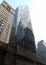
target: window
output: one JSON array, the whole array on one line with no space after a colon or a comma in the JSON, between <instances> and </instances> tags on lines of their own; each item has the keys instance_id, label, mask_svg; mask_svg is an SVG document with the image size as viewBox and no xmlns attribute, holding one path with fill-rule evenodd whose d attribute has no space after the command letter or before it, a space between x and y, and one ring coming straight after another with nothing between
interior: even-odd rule
<instances>
[{"instance_id":1,"label":"window","mask_svg":"<svg viewBox=\"0 0 46 65\"><path fill-rule=\"evenodd\" d=\"M4 26L0 26L1 30L3 27Z\"/></svg>"},{"instance_id":2,"label":"window","mask_svg":"<svg viewBox=\"0 0 46 65\"><path fill-rule=\"evenodd\" d=\"M3 15L2 20L6 20L6 16L5 18Z\"/></svg>"},{"instance_id":3,"label":"window","mask_svg":"<svg viewBox=\"0 0 46 65\"><path fill-rule=\"evenodd\" d=\"M0 27L2 23L3 22L0 22Z\"/></svg>"},{"instance_id":4,"label":"window","mask_svg":"<svg viewBox=\"0 0 46 65\"><path fill-rule=\"evenodd\" d=\"M1 33L1 28L0 31Z\"/></svg>"},{"instance_id":5,"label":"window","mask_svg":"<svg viewBox=\"0 0 46 65\"><path fill-rule=\"evenodd\" d=\"M1 22L4 24L6 22Z\"/></svg>"},{"instance_id":6,"label":"window","mask_svg":"<svg viewBox=\"0 0 46 65\"><path fill-rule=\"evenodd\" d=\"M4 24L3 20L1 20L0 23L0 28L3 28Z\"/></svg>"},{"instance_id":7,"label":"window","mask_svg":"<svg viewBox=\"0 0 46 65\"><path fill-rule=\"evenodd\" d=\"M4 26L4 24L1 25Z\"/></svg>"},{"instance_id":8,"label":"window","mask_svg":"<svg viewBox=\"0 0 46 65\"><path fill-rule=\"evenodd\" d=\"M11 10L11 8L8 4L7 9L7 10Z\"/></svg>"},{"instance_id":9,"label":"window","mask_svg":"<svg viewBox=\"0 0 46 65\"><path fill-rule=\"evenodd\" d=\"M3 12L2 8L1 10L0 8L0 14L4 13Z\"/></svg>"}]
</instances>

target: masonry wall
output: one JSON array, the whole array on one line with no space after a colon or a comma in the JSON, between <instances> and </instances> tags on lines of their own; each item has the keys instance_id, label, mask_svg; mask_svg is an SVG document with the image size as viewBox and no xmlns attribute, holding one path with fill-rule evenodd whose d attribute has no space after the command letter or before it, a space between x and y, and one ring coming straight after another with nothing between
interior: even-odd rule
<instances>
[{"instance_id":1,"label":"masonry wall","mask_svg":"<svg viewBox=\"0 0 46 65\"><path fill-rule=\"evenodd\" d=\"M43 61L42 63L42 60L39 59L30 52L22 47L18 46L19 45L14 46L10 45L5 45L4 42L1 46L0 44L0 65L46 65ZM28 53L28 54L27 55L27 53Z\"/></svg>"}]
</instances>

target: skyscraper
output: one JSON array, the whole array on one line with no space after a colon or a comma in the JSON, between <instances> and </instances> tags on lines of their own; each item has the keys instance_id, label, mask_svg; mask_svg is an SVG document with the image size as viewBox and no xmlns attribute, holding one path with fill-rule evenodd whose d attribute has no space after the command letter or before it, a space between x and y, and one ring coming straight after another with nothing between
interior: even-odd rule
<instances>
[{"instance_id":1,"label":"skyscraper","mask_svg":"<svg viewBox=\"0 0 46 65\"><path fill-rule=\"evenodd\" d=\"M7 2L3 1L1 5L0 3L0 43L3 42L7 44L8 43L9 43L10 34L11 32L12 24L13 20L14 10Z\"/></svg>"},{"instance_id":2,"label":"skyscraper","mask_svg":"<svg viewBox=\"0 0 46 65\"><path fill-rule=\"evenodd\" d=\"M37 45L36 53L37 57L42 58L40 59L46 60L46 42L44 40L40 40Z\"/></svg>"},{"instance_id":3,"label":"skyscraper","mask_svg":"<svg viewBox=\"0 0 46 65\"><path fill-rule=\"evenodd\" d=\"M30 16L29 11L27 6L22 6L18 7L15 11L14 20L14 27L16 27L16 42L21 45L22 45L26 48L30 50L32 50L30 51L36 53L36 49L35 44L34 36L32 28Z\"/></svg>"}]
</instances>

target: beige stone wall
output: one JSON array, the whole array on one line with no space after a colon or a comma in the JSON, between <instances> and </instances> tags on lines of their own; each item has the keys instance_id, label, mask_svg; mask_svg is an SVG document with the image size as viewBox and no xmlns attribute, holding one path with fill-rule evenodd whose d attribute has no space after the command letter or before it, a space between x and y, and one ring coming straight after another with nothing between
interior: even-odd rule
<instances>
[{"instance_id":1,"label":"beige stone wall","mask_svg":"<svg viewBox=\"0 0 46 65\"><path fill-rule=\"evenodd\" d=\"M0 41L1 41L5 43L9 43L9 41L11 30L13 19L14 14L13 16L14 10L12 8L8 10L8 7L6 6L10 6L6 3L4 1L0 6L0 25L1 23L0 30ZM11 12L12 12L12 13L11 14Z\"/></svg>"}]
</instances>

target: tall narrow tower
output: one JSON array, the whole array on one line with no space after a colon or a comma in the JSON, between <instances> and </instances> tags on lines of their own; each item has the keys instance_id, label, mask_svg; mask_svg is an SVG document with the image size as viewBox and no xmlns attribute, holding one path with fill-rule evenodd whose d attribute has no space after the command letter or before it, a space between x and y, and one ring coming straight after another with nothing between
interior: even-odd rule
<instances>
[{"instance_id":1,"label":"tall narrow tower","mask_svg":"<svg viewBox=\"0 0 46 65\"><path fill-rule=\"evenodd\" d=\"M2 42L7 44L8 43L9 43L10 34L11 32L12 24L13 20L14 10L7 2L3 1L1 5L0 3L0 44Z\"/></svg>"},{"instance_id":2,"label":"tall narrow tower","mask_svg":"<svg viewBox=\"0 0 46 65\"><path fill-rule=\"evenodd\" d=\"M29 11L27 6L22 6L18 7L15 11L14 22L14 27L16 27L16 42L21 45L22 45L26 48L30 50L32 51L30 52L36 53L35 41L33 32L31 22Z\"/></svg>"}]
</instances>

